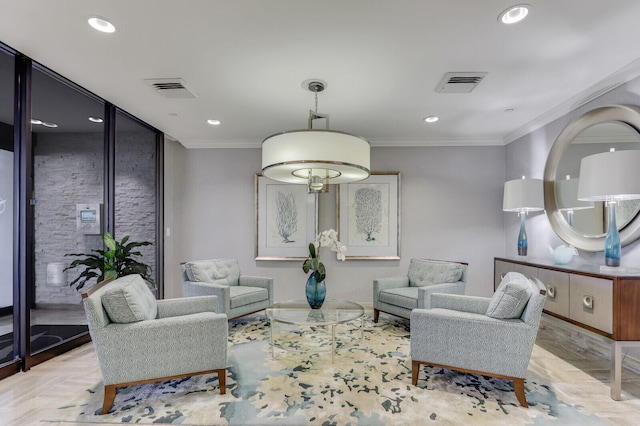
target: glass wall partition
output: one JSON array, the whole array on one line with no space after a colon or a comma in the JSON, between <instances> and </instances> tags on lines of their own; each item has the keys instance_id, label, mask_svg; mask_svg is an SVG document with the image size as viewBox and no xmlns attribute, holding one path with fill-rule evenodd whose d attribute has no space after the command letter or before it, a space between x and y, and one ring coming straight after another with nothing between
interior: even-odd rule
<instances>
[{"instance_id":1,"label":"glass wall partition","mask_svg":"<svg viewBox=\"0 0 640 426\"><path fill-rule=\"evenodd\" d=\"M118 241L129 235L129 242L148 242L152 245L137 247L142 255L136 259L150 267L151 286L153 289L158 281L157 255L158 247L157 229L159 229L158 216L158 197L157 166L158 152L156 138L157 132L146 126L119 110L116 114L115 165L115 236Z\"/></svg>"},{"instance_id":2,"label":"glass wall partition","mask_svg":"<svg viewBox=\"0 0 640 426\"><path fill-rule=\"evenodd\" d=\"M104 181L104 103L57 78L48 71L35 66L32 72L32 115L33 171L34 265L35 289L31 299L30 353L33 355L87 333L86 318L81 302L81 292L95 283L95 279L83 285L82 281L70 285L84 269L83 267L65 271L70 262L80 257L71 254L87 254L102 248Z\"/></svg>"},{"instance_id":3,"label":"glass wall partition","mask_svg":"<svg viewBox=\"0 0 640 426\"><path fill-rule=\"evenodd\" d=\"M0 367L4 366L10 370L9 364L16 362L16 351L14 351L14 309L13 272L14 252L13 248L14 212L14 131L13 127L14 103L14 56L7 53L0 49L0 272Z\"/></svg>"},{"instance_id":4,"label":"glass wall partition","mask_svg":"<svg viewBox=\"0 0 640 426\"><path fill-rule=\"evenodd\" d=\"M157 297L162 297L162 186L163 138L160 132L8 47L0 45L0 379L35 365L90 340L81 295L97 282L96 277L84 282L76 280L85 267L66 270L72 261L104 249L102 234L110 230L119 241L125 236L136 242L148 241L150 245L138 248L142 255L137 260L150 266L148 277L158 285Z\"/></svg>"}]
</instances>

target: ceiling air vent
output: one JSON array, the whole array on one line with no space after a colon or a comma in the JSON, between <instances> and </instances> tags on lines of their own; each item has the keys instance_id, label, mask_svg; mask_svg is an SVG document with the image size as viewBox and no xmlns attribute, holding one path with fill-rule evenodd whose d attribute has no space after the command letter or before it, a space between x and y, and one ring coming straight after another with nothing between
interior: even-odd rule
<instances>
[{"instance_id":1,"label":"ceiling air vent","mask_svg":"<svg viewBox=\"0 0 640 426\"><path fill-rule=\"evenodd\" d=\"M439 93L470 93L488 73L486 72L451 72L445 74L443 78L436 87L435 91Z\"/></svg>"},{"instance_id":2,"label":"ceiling air vent","mask_svg":"<svg viewBox=\"0 0 640 426\"><path fill-rule=\"evenodd\" d=\"M196 94L190 90L182 79L178 78L166 78L164 79L145 79L144 81L153 88L160 94L168 98L175 98L179 99L196 98Z\"/></svg>"}]
</instances>

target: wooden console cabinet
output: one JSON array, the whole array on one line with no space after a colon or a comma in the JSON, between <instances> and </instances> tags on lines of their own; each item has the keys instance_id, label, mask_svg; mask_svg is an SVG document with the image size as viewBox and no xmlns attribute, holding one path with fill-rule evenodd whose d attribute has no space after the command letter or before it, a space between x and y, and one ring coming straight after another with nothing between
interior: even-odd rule
<instances>
[{"instance_id":1,"label":"wooden console cabinet","mask_svg":"<svg viewBox=\"0 0 640 426\"><path fill-rule=\"evenodd\" d=\"M582 264L574 261L567 265L555 265L544 259L532 259L522 260L511 258L494 258L494 289L498 286L502 278L507 272L514 271L530 277L537 277L547 286L547 296L544 309L545 313L605 337L610 344L612 368L611 397L616 400L621 400L621 367L623 347L640 347L640 271L632 273L623 271L601 272L598 265Z\"/></svg>"}]
</instances>

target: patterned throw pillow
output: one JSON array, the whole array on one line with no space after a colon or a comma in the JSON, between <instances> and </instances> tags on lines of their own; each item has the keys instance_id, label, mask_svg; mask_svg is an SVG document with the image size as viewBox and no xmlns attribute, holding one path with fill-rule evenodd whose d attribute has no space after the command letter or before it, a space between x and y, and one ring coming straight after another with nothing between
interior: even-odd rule
<instances>
[{"instance_id":1,"label":"patterned throw pillow","mask_svg":"<svg viewBox=\"0 0 640 426\"><path fill-rule=\"evenodd\" d=\"M487 316L499 319L509 319L520 318L533 292L530 282L524 275L514 272L509 272L502 280L499 286L491 299L486 314Z\"/></svg>"},{"instance_id":2,"label":"patterned throw pillow","mask_svg":"<svg viewBox=\"0 0 640 426\"><path fill-rule=\"evenodd\" d=\"M107 284L107 288L103 293L101 298L102 304L112 322L117 323L130 323L157 318L157 303L155 298L147 286L146 282L138 275L129 275L117 279L112 282Z\"/></svg>"}]
</instances>

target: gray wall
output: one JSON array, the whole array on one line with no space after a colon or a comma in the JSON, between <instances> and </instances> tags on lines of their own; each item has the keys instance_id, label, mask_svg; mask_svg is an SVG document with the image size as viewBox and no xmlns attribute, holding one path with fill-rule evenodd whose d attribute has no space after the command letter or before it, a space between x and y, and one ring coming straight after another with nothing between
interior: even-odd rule
<instances>
[{"instance_id":1,"label":"gray wall","mask_svg":"<svg viewBox=\"0 0 640 426\"><path fill-rule=\"evenodd\" d=\"M511 143L506 146L506 180L519 178L522 174L532 178L542 178L547 156L555 140L564 128L573 120L588 110L604 105L619 104L640 105L640 77L628 83L617 88L577 108L563 117ZM529 257L548 257L547 246L555 247L564 243L554 233L544 212L530 214L527 220L527 233L529 240ZM517 256L517 242L519 226L519 221L515 213L509 214L505 213L505 238L506 256ZM638 241L622 248L621 266L640 267L640 243ZM604 264L604 252L587 252L580 250L578 261L590 262L598 264Z\"/></svg>"},{"instance_id":2,"label":"gray wall","mask_svg":"<svg viewBox=\"0 0 640 426\"><path fill-rule=\"evenodd\" d=\"M372 303L372 282L374 278L406 274L409 260L414 257L458 260L469 262L469 276L468 294L490 296L493 291L493 256L504 255L503 214L501 210L505 163L505 147L410 147L406 148L372 148L371 167L374 171L401 171L401 259L397 261L351 260L340 262L326 250L320 255L327 268L327 298L342 298L364 303ZM182 294L178 267L181 261L222 257L239 258L242 274L270 276L275 279L275 301L303 297L306 276L301 269L302 261L255 261L254 256L255 234L254 177L261 164L261 149L184 149L176 142L166 142L165 161L165 224L171 236L165 236L165 297L178 297ZM335 188L330 193L320 195L320 230L336 227Z\"/></svg>"}]
</instances>

